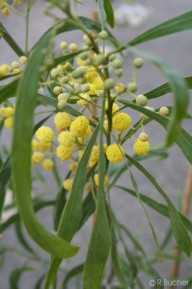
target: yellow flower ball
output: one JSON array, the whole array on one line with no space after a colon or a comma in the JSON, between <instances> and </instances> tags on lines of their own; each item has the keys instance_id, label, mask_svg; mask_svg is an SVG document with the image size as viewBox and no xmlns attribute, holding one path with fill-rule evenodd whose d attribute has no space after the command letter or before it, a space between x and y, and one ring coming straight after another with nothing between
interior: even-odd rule
<instances>
[{"instance_id":1,"label":"yellow flower ball","mask_svg":"<svg viewBox=\"0 0 192 289\"><path fill-rule=\"evenodd\" d=\"M9 70L10 72L10 68L7 64L4 64L0 65L0 77L5 76L7 73L8 75Z\"/></svg>"},{"instance_id":2,"label":"yellow flower ball","mask_svg":"<svg viewBox=\"0 0 192 289\"><path fill-rule=\"evenodd\" d=\"M112 120L112 128L116 129L120 131L123 131L129 128L131 124L132 120L130 116L128 114L124 113L117 113L119 114L115 114Z\"/></svg>"},{"instance_id":3,"label":"yellow flower ball","mask_svg":"<svg viewBox=\"0 0 192 289\"><path fill-rule=\"evenodd\" d=\"M95 174L94 176L94 180L97 187L99 184L99 174ZM108 177L106 174L104 180L104 185L107 185L108 181Z\"/></svg>"},{"instance_id":4,"label":"yellow flower ball","mask_svg":"<svg viewBox=\"0 0 192 289\"><path fill-rule=\"evenodd\" d=\"M82 138L87 138L92 132L91 127L89 125L85 133Z\"/></svg>"},{"instance_id":5,"label":"yellow flower ball","mask_svg":"<svg viewBox=\"0 0 192 289\"><path fill-rule=\"evenodd\" d=\"M45 159L42 163L42 167L46 170L52 170L52 169L54 165L54 164L53 160L49 159Z\"/></svg>"},{"instance_id":6,"label":"yellow flower ball","mask_svg":"<svg viewBox=\"0 0 192 289\"><path fill-rule=\"evenodd\" d=\"M39 146L40 142L39 144L38 140L34 139L32 139L31 146L32 146L32 150L35 150L33 151L38 150L39 150Z\"/></svg>"},{"instance_id":7,"label":"yellow flower ball","mask_svg":"<svg viewBox=\"0 0 192 289\"><path fill-rule=\"evenodd\" d=\"M4 119L4 126L7 128L13 128L13 118L11 117L6 117L8 118Z\"/></svg>"},{"instance_id":8,"label":"yellow flower ball","mask_svg":"<svg viewBox=\"0 0 192 289\"><path fill-rule=\"evenodd\" d=\"M106 154L107 158L110 162L117 163L122 161L124 157L125 153L123 148L121 148L123 147L115 143L110 145L106 148Z\"/></svg>"},{"instance_id":9,"label":"yellow flower ball","mask_svg":"<svg viewBox=\"0 0 192 289\"><path fill-rule=\"evenodd\" d=\"M50 127L46 126L41 126L36 132L35 134L40 143L48 143L52 142L53 138L54 138L54 134L52 129Z\"/></svg>"},{"instance_id":10,"label":"yellow flower ball","mask_svg":"<svg viewBox=\"0 0 192 289\"><path fill-rule=\"evenodd\" d=\"M133 146L133 148L134 152L138 155L146 155L149 151L149 142L147 141L142 141L139 139L137 139Z\"/></svg>"},{"instance_id":11,"label":"yellow flower ball","mask_svg":"<svg viewBox=\"0 0 192 289\"><path fill-rule=\"evenodd\" d=\"M90 67L90 71L89 69L85 74L85 79L88 81L86 82L93 83L96 77L97 77L97 73L94 67Z\"/></svg>"},{"instance_id":12,"label":"yellow flower ball","mask_svg":"<svg viewBox=\"0 0 192 289\"><path fill-rule=\"evenodd\" d=\"M42 162L43 158L44 158L44 154L40 152L34 152L32 155L31 160L32 164L40 164L38 163Z\"/></svg>"},{"instance_id":13,"label":"yellow flower ball","mask_svg":"<svg viewBox=\"0 0 192 289\"><path fill-rule=\"evenodd\" d=\"M90 88L89 93L91 95L96 95L97 94L97 90L95 84L93 83L89 83Z\"/></svg>"},{"instance_id":14,"label":"yellow flower ball","mask_svg":"<svg viewBox=\"0 0 192 289\"><path fill-rule=\"evenodd\" d=\"M51 144L49 143L39 143L39 149L40 151L45 152L49 150L51 146Z\"/></svg>"},{"instance_id":15,"label":"yellow flower ball","mask_svg":"<svg viewBox=\"0 0 192 289\"><path fill-rule=\"evenodd\" d=\"M62 145L59 145L57 148L56 153L58 158L62 160L67 160L71 158L73 152L71 148L70 147L66 147Z\"/></svg>"},{"instance_id":16,"label":"yellow flower ball","mask_svg":"<svg viewBox=\"0 0 192 289\"><path fill-rule=\"evenodd\" d=\"M119 110L119 106L115 103L113 103L112 108L112 112L113 114L117 112ZM108 108L108 102L106 99L105 106L106 111Z\"/></svg>"},{"instance_id":17,"label":"yellow flower ball","mask_svg":"<svg viewBox=\"0 0 192 289\"><path fill-rule=\"evenodd\" d=\"M85 116L79 116L71 123L70 128L70 130L75 137L84 137L82 136L86 135L89 124L89 121L87 117Z\"/></svg>"},{"instance_id":18,"label":"yellow flower ball","mask_svg":"<svg viewBox=\"0 0 192 289\"><path fill-rule=\"evenodd\" d=\"M70 191L71 187L72 187L73 181L72 179L68 178L69 179L65 179L63 182L63 186L65 190Z\"/></svg>"},{"instance_id":19,"label":"yellow flower ball","mask_svg":"<svg viewBox=\"0 0 192 289\"><path fill-rule=\"evenodd\" d=\"M68 113L64 112L59 112L55 115L54 120L54 122L56 127L58 131L61 131L67 128L71 125L72 119L70 115Z\"/></svg>"},{"instance_id":20,"label":"yellow flower ball","mask_svg":"<svg viewBox=\"0 0 192 289\"><path fill-rule=\"evenodd\" d=\"M71 132L69 131L65 131L61 132L58 136L58 138L57 138L59 143L64 146L69 147L75 144L75 138Z\"/></svg>"},{"instance_id":21,"label":"yellow flower ball","mask_svg":"<svg viewBox=\"0 0 192 289\"><path fill-rule=\"evenodd\" d=\"M99 155L99 147L98 145L94 145L91 152L89 160L89 166L91 167L95 165L98 161Z\"/></svg>"},{"instance_id":22,"label":"yellow flower ball","mask_svg":"<svg viewBox=\"0 0 192 289\"><path fill-rule=\"evenodd\" d=\"M9 117L13 116L14 112L14 108L10 106L8 107L4 107L3 109L3 113L4 117L8 118Z\"/></svg>"},{"instance_id":23,"label":"yellow flower ball","mask_svg":"<svg viewBox=\"0 0 192 289\"><path fill-rule=\"evenodd\" d=\"M95 77L93 81L94 87L95 85L96 90L100 90L103 89L103 79L102 81L101 77Z\"/></svg>"},{"instance_id":24,"label":"yellow flower ball","mask_svg":"<svg viewBox=\"0 0 192 289\"><path fill-rule=\"evenodd\" d=\"M69 171L74 172L76 171L78 164L78 162L74 161L70 163L69 166Z\"/></svg>"}]
</instances>

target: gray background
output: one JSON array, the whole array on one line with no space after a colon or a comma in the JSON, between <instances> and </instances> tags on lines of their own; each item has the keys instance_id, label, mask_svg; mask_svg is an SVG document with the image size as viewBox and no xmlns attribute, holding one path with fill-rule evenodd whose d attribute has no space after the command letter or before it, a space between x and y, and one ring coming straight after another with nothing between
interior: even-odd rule
<instances>
[{"instance_id":1,"label":"gray background","mask_svg":"<svg viewBox=\"0 0 192 289\"><path fill-rule=\"evenodd\" d=\"M177 207L179 198L183 188L187 171L189 164L178 147L174 146L168 150L169 154L168 158L163 160L153 159L142 163L151 172ZM139 45L138 48L148 52L152 52L180 71L183 76L191 75L191 53L192 49L191 32L187 31L181 33L172 35ZM137 200L126 194L120 191L113 189L111 193L112 205L118 218L131 229L144 246L150 257L152 257L155 251L154 242L142 208ZM114 32L120 40L127 41L149 28L161 22L191 9L191 1L175 0L164 1L150 0L139 1L151 10L150 16L142 26L135 28L116 28ZM30 20L30 48L34 43L52 24L52 20L44 16L43 11L46 4L42 1L37 1L33 8ZM143 93L167 81L158 70L150 64L145 63L145 67L138 74L139 93ZM24 20L13 13L7 18L0 16L0 19L17 41L24 47ZM15 268L24 263L16 254L6 254L6 261L0 273L0 288L5 289L9 289L7 278L10 272ZM81 244L80 253L75 257L73 261L69 260L63 263L63 267L66 268L83 260L86 252L88 237L91 227L91 222L88 222L83 231L75 237L74 243ZM140 192L150 196L162 202L163 201L156 191L139 172L133 169L134 176L138 182ZM149 209L150 217L158 235L160 243L163 238L165 232L169 225L168 220ZM146 130L150 136L150 143L153 145L163 140L165 133L157 123L153 123L148 126ZM17 58L8 48L2 39L0 42L0 63L10 63ZM10 229L5 232L1 241L5 245L19 248L13 229ZM27 273L23 276L21 289L26 288L28 289L33 288L34 281L38 273L36 271L32 273ZM95 6L95 1L82 1L84 5L79 5L80 14L90 16L90 12ZM82 34L74 32L72 33L67 33L58 39L58 43L61 39L71 42L81 42ZM51 228L52 218L52 211L45 209L38 215L46 226ZM192 261L188 260L183 263L180 279L186 279L192 268ZM168 270L170 262L163 262L156 265L163 278L167 278ZM152 101L148 104L157 107L171 102L171 95L166 95L159 101ZM132 69L132 55L125 60L124 68L127 69L127 80L124 78L124 84L129 79ZM47 190L50 195L55 195L54 186L49 177L47 181ZM126 186L130 186L128 172L120 179L119 184ZM6 130L1 139L1 144L10 142L10 134ZM184 123L185 127L192 133L191 121L187 120ZM143 281L148 289L148 277L143 276ZM127 143L126 146L127 151L131 151L132 143ZM40 255L44 256L48 259L47 255L38 249ZM62 174L64 175L65 169L62 165ZM114 5L119 5L117 0ZM42 189L38 187L39 193ZM35 267L39 265L34 263Z\"/></svg>"}]
</instances>

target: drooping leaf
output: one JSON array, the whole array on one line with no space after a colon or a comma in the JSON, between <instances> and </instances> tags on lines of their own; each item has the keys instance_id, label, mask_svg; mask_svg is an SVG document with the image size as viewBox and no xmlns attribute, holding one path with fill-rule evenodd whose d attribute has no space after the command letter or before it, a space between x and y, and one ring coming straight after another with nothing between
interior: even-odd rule
<instances>
[{"instance_id":1,"label":"drooping leaf","mask_svg":"<svg viewBox=\"0 0 192 289\"><path fill-rule=\"evenodd\" d=\"M107 19L106 17L106 19L108 24L113 28L115 24L115 21L113 7L111 1L112 0L104 0L104 7L106 14Z\"/></svg>"},{"instance_id":2,"label":"drooping leaf","mask_svg":"<svg viewBox=\"0 0 192 289\"><path fill-rule=\"evenodd\" d=\"M166 217L169 217L168 207L165 205L156 201L153 199L140 193L140 197L144 203L145 203L151 208L155 210L162 215ZM181 217L187 229L191 232L192 232L192 222L180 213L180 217ZM136 192L135 192L129 188L124 187L120 186L114 186L121 189L133 196L136 197L137 197Z\"/></svg>"},{"instance_id":3,"label":"drooping leaf","mask_svg":"<svg viewBox=\"0 0 192 289\"><path fill-rule=\"evenodd\" d=\"M20 287L19 282L21 277L23 273L25 273L29 271L36 270L36 268L31 266L23 266L23 267L15 269L15 270L11 272L9 280L10 289L19 289Z\"/></svg>"},{"instance_id":4,"label":"drooping leaf","mask_svg":"<svg viewBox=\"0 0 192 289\"><path fill-rule=\"evenodd\" d=\"M91 138L88 143L81 159L79 163L73 180L73 184L71 190L70 195L64 208L61 216L58 228L57 234L65 240L70 241L77 230L81 221L82 215L82 206L83 192L87 177L87 171L86 173L87 166L91 152L96 140L99 128L99 125L93 133ZM48 273L46 279L44 289L49 289L49 288L62 260L61 258L52 258Z\"/></svg>"},{"instance_id":5,"label":"drooping leaf","mask_svg":"<svg viewBox=\"0 0 192 289\"><path fill-rule=\"evenodd\" d=\"M18 56L22 56L26 54L25 53L18 45L13 38L8 32L5 27L4 27L2 23L0 23L0 34L8 44Z\"/></svg>"},{"instance_id":6,"label":"drooping leaf","mask_svg":"<svg viewBox=\"0 0 192 289\"><path fill-rule=\"evenodd\" d=\"M19 214L20 213L15 213L6 220L0 224L0 233L1 233L7 228L14 223L18 221L20 217ZM36 200L36 201L33 205L34 211L37 212L42 209L46 207L55 205L55 200L44 201L42 200Z\"/></svg>"},{"instance_id":7,"label":"drooping leaf","mask_svg":"<svg viewBox=\"0 0 192 289\"><path fill-rule=\"evenodd\" d=\"M167 35L186 30L192 29L192 11L189 11L185 13L173 18L158 25L152 28L138 36L130 41L129 40L129 45L136 45L140 43L144 42L157 38Z\"/></svg>"},{"instance_id":8,"label":"drooping leaf","mask_svg":"<svg viewBox=\"0 0 192 289\"><path fill-rule=\"evenodd\" d=\"M150 173L139 163L131 157L130 156L126 154L126 158L134 164L147 178L154 186L164 199L166 202L169 210L169 214L171 222L172 228L175 238L176 241L180 249L185 252L187 256L190 256L192 249L192 245L191 240L190 238L180 215L172 203L167 195L158 183Z\"/></svg>"},{"instance_id":9,"label":"drooping leaf","mask_svg":"<svg viewBox=\"0 0 192 289\"><path fill-rule=\"evenodd\" d=\"M106 93L104 93L102 104L102 109L100 119L100 126L99 149L99 157L98 168L99 182L97 194L96 208L95 217L89 246L83 274L83 289L99 289L101 285L103 275L105 266L107 260L111 245L111 238L108 218L105 201L104 182L105 177L106 173L106 161L103 146L103 125L105 109L105 105Z\"/></svg>"},{"instance_id":10,"label":"drooping leaf","mask_svg":"<svg viewBox=\"0 0 192 289\"><path fill-rule=\"evenodd\" d=\"M16 79L11 82L0 87L0 104L6 100L11 97L14 97L15 96L18 83L18 79Z\"/></svg>"},{"instance_id":11,"label":"drooping leaf","mask_svg":"<svg viewBox=\"0 0 192 289\"><path fill-rule=\"evenodd\" d=\"M39 222L34 213L31 198L31 140L33 132L33 113L35 108L36 102L38 83L40 75L39 74L39 67L43 64L44 56L42 52L48 46L51 35L42 41L41 40L32 55L26 67L25 72L20 81L17 90L17 101L16 105L14 126L13 133L12 156L11 160L12 166L13 182L18 208L22 219L29 234L43 249L56 256L62 258L70 257L77 253L78 249L50 232ZM28 97L26 97L26 91L28 91Z\"/></svg>"},{"instance_id":12,"label":"drooping leaf","mask_svg":"<svg viewBox=\"0 0 192 289\"><path fill-rule=\"evenodd\" d=\"M106 16L107 18L106 13L104 6L104 0L96 0L97 2L98 12L102 27L102 30L104 30L105 23L106 21Z\"/></svg>"},{"instance_id":13,"label":"drooping leaf","mask_svg":"<svg viewBox=\"0 0 192 289\"><path fill-rule=\"evenodd\" d=\"M152 90L145 93L144 94L148 99L152 99L157 98L171 92L171 90L170 83L165 83L153 89ZM188 89L192 89L192 76L189 76L182 79L186 82L187 86Z\"/></svg>"}]
</instances>

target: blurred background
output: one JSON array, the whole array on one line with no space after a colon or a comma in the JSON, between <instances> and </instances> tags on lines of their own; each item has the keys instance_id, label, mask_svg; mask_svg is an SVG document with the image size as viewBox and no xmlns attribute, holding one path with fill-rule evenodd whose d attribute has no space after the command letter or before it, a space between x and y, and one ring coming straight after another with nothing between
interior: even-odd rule
<instances>
[{"instance_id":1,"label":"blurred background","mask_svg":"<svg viewBox=\"0 0 192 289\"><path fill-rule=\"evenodd\" d=\"M191 1L175 0L164 1L152 0L136 0L129 4L122 1L113 1L116 16L117 26L113 32L121 42L126 42L151 27L185 12L191 9ZM168 150L169 156L165 159L154 158L143 162L143 165L150 171L160 184L175 205L179 208L189 164L178 147L175 145ZM191 58L192 44L191 31L186 31L175 34L144 43L137 46L141 50L155 54L180 72L183 77L191 75ZM113 189L111 193L112 205L119 220L127 226L142 243L147 253L152 257L156 249L150 229L143 211L138 200L117 189ZM32 9L30 19L29 42L30 48L46 30L53 25L53 20L43 14L47 4L45 1L36 1ZM144 93L167 81L163 75L152 65L146 62L143 69L139 71L137 81L139 88L138 93ZM0 20L17 42L24 48L25 36L25 23L24 19L11 11L11 15L7 17L0 16ZM2 289L9 289L8 281L8 277L11 271L23 264L25 259L21 258L19 254L13 252L5 254L0 274L0 284ZM80 253L72 260L63 261L63 266L64 270L84 260L91 229L91 222L88 221L81 233L78 233L73 242L81 246ZM138 184L140 192L157 200L164 203L164 201L152 186L147 182L146 178L135 169L132 170ZM147 207L150 217L155 228L160 242L163 241L165 233L169 227L169 221ZM155 122L150 124L146 128L146 132L149 134L151 146L159 143L164 139L165 131ZM21 249L15 235L14 227L10 227L3 235L1 239L2 245L15 248L18 253ZM10 50L4 40L0 39L0 63L10 63L15 60L17 60L17 56ZM78 7L79 14L90 17L96 9L95 0L82 0ZM54 196L57 194L55 185L51 177L51 173L48 172L46 176L46 189L42 190L40 182L36 185L37 191L43 193L47 192L49 196ZM55 47L59 50L59 45L56 45L62 40L70 42L82 43L82 33L78 32L61 34L57 39ZM21 289L31 289L39 272L35 271L24 274L21 281ZM52 209L44 209L37 215L46 226L52 229ZM125 84L129 82L133 68L132 65L133 56L128 54L125 59L124 64L124 68L127 72L123 80ZM167 94L159 100L152 100L149 105L156 108L162 105L167 105L171 104L172 98L172 94ZM181 267L180 279L185 280L190 274L192 270L192 264L191 260L186 260ZM156 268L163 278L167 279L171 261L172 260L156 264ZM10 147L11 132L4 129L0 142L1 148L6 144ZM123 186L130 186L129 179L129 174L127 171L120 179L118 183ZM185 127L192 135L192 127L190 119L183 122ZM149 278L144 275L140 275L144 285L149 289ZM48 256L44 252L32 242L31 243L38 251L40 256L44 256L48 261ZM66 166L62 164L60 173L64 176L66 172ZM171 253L173 242L167 253ZM72 282L70 288L76 288ZM38 266L35 262L33 265Z\"/></svg>"}]
</instances>

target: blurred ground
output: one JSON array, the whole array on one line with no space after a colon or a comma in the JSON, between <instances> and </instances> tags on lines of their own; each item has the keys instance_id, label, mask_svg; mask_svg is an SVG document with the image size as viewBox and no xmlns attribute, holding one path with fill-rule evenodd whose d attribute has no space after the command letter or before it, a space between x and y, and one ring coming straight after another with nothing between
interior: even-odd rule
<instances>
[{"instance_id":1,"label":"blurred ground","mask_svg":"<svg viewBox=\"0 0 192 289\"><path fill-rule=\"evenodd\" d=\"M184 158L181 151L177 146L173 146L169 151L169 158L160 161L156 158L152 160L143 162L144 166L152 172L154 176L167 193L173 202L177 206L180 194L182 192L188 167L188 163ZM191 75L191 58L192 44L190 31L186 31L181 33L169 36L148 42L138 46L139 49L156 54L166 62L180 71L183 76ZM138 201L122 192L113 189L111 193L112 200L112 204L119 219L125 224L134 232L136 236L140 236L142 242L150 256L155 250L154 244L150 230L143 212ZM175 0L164 1L152 0L139 1L148 8L150 12L150 16L142 26L135 28L116 28L114 32L120 40L126 42L147 29L165 20L178 15L191 9L191 1ZM52 24L52 20L44 16L43 11L46 3L42 1L37 1L33 8L30 20L30 48L37 40ZM165 82L165 78L160 73L157 69L150 64L146 63L144 69L139 72L138 76L139 92L144 93L157 86ZM0 15L0 20L19 43L24 48L24 23L22 19L13 14L10 17L4 18ZM17 267L22 263L19 257L15 254L8 254L3 268L0 274L0 284L2 289L10 289L7 280L10 271ZM133 169L133 173L139 185L140 192L153 197L157 200L163 202L159 195L140 173ZM168 220L149 209L150 216L155 227L160 241L162 240L165 232L169 225ZM147 129L152 145L161 141L164 136L164 132L159 125L155 123L149 125ZM87 234L90 230L91 225L90 223L85 226L84 235L80 234L74 239L77 244L81 239L82 247L79 255L76 257L75 262L80 260L84 255L88 238ZM7 46L1 39L0 44L0 63L10 62L14 60L16 56L7 49ZM6 231L1 242L9 246L17 247L17 242L15 238L14 231L11 229ZM92 0L84 0L82 5L79 5L80 14L89 16L96 3ZM23 279L21 289L29 289L33 288L34 280L34 273L27 273ZM74 32L63 35L58 39L63 39L69 42L81 42L82 34ZM183 265L181 272L181 279L185 279L191 272L192 268L192 261L186 261ZM38 214L44 224L50 227L51 219L51 211L47 209ZM152 101L149 103L155 107L164 104L169 104L171 100L171 95L166 95L159 101ZM163 278L167 277L169 262L159 263L157 267ZM127 79L130 75L132 56L128 56L124 63L128 73ZM119 184L126 186L129 181L128 172L120 179ZM54 195L54 186L51 181L47 180L47 190ZM8 143L10 139L10 134L4 133L0 143ZM192 133L191 121L185 121L184 126ZM143 275L143 281L148 289L148 279ZM65 269L70 265L71 261L64 263ZM115 7L119 6L119 1L115 1ZM44 254L39 249L40 254Z\"/></svg>"}]
</instances>

